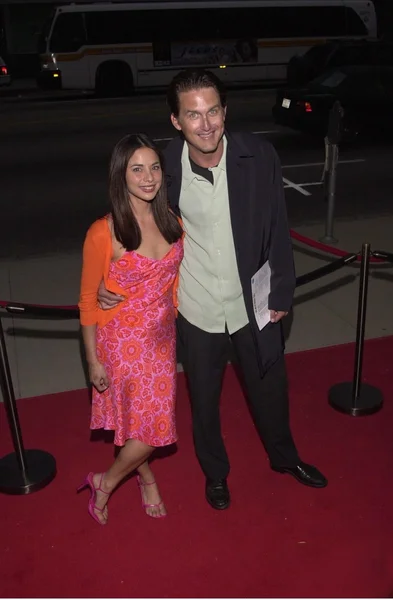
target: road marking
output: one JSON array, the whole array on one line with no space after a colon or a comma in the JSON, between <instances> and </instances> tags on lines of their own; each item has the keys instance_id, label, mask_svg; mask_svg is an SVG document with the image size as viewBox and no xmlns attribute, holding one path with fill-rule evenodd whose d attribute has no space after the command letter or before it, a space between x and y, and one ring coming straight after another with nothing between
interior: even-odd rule
<instances>
[{"instance_id":1,"label":"road marking","mask_svg":"<svg viewBox=\"0 0 393 600\"><path fill-rule=\"evenodd\" d=\"M263 131L257 131L251 132L256 135L261 134L268 134L279 133L279 130L267 130Z\"/></svg>"},{"instance_id":2,"label":"road marking","mask_svg":"<svg viewBox=\"0 0 393 600\"><path fill-rule=\"evenodd\" d=\"M251 133L253 134L267 134L278 133L278 130L266 130L264 131L257 131ZM165 137L163 138L153 138L155 139L153 141L157 142L166 141L170 141L175 138L171 137Z\"/></svg>"},{"instance_id":3,"label":"road marking","mask_svg":"<svg viewBox=\"0 0 393 600\"><path fill-rule=\"evenodd\" d=\"M319 186L323 185L323 181L319 181L317 182L308 182L304 183L294 184L291 181L290 184L284 185L284 188L293 188L302 193L305 195L311 195L311 193L307 192L303 188L311 186ZM289 181L284 179L283 177L283 181ZM297 186L299 187L294 187Z\"/></svg>"},{"instance_id":4,"label":"road marking","mask_svg":"<svg viewBox=\"0 0 393 600\"><path fill-rule=\"evenodd\" d=\"M45 119L29 120L25 121L21 118L16 124L22 125L51 124L58 123L60 119L64 122L67 121L78 121L90 119L104 119L112 117L122 117L139 114L142 115L147 113L145 107L140 109L135 109L124 112L120 112L112 113L110 112L94 114L72 115L59 115L52 119ZM149 108L149 114L154 113L161 114L163 109L160 107L153 108Z\"/></svg>"},{"instance_id":5,"label":"road marking","mask_svg":"<svg viewBox=\"0 0 393 600\"><path fill-rule=\"evenodd\" d=\"M310 196L312 194L303 188L301 185L302 184L297 184L291 181L286 178L283 178L284 183L286 184L285 187L294 189L302 194L306 196Z\"/></svg>"},{"instance_id":6,"label":"road marking","mask_svg":"<svg viewBox=\"0 0 393 600\"><path fill-rule=\"evenodd\" d=\"M289 165L283 165L282 168L300 168L305 167L320 166L324 166L326 162L316 162L312 163L295 164ZM339 164L345 164L366 162L366 159L360 158L359 159L355 159L341 160L338 161Z\"/></svg>"},{"instance_id":7,"label":"road marking","mask_svg":"<svg viewBox=\"0 0 393 600\"><path fill-rule=\"evenodd\" d=\"M306 187L313 186L323 185L323 181L319 181L317 182L309 182L298 184L299 185L302 187Z\"/></svg>"},{"instance_id":8,"label":"road marking","mask_svg":"<svg viewBox=\"0 0 393 600\"><path fill-rule=\"evenodd\" d=\"M116 112L115 115L111 112L94 114L72 115L57 116L53 119L43 119L29 120L25 121L21 118L17 124L24 125L32 125L51 124L58 123L60 118L64 121L79 121L89 119L104 119L115 116L118 117L128 116L138 114L145 114L146 110L144 107L140 109L135 109L124 112ZM261 131L255 131L250 133L257 135L260 134L270 134L279 133L279 130L265 130ZM153 107L148 109L150 113L162 113L162 107ZM169 141L173 139L173 137L166 138L159 138L155 141Z\"/></svg>"}]
</instances>

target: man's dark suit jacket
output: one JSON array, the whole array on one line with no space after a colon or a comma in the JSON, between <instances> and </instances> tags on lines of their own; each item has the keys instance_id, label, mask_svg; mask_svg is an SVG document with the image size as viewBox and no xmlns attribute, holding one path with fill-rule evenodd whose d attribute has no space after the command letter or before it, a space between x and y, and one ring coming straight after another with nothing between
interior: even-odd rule
<instances>
[{"instance_id":1,"label":"man's dark suit jacket","mask_svg":"<svg viewBox=\"0 0 393 600\"><path fill-rule=\"evenodd\" d=\"M289 311L292 305L295 283L295 276L292 247L287 219L286 209L280 162L272 145L267 141L253 134L239 133L230 133L226 131L227 143L227 167L228 191L232 228L238 269L246 307L257 350L261 376L280 358L284 350L284 339L281 323L275 324L269 323L263 330L259 331L254 314L251 289L251 278L268 259L272 272L269 308L274 310ZM182 173L181 158L184 140L179 137L171 141L165 149L165 169L167 177L170 206L175 213L180 216L179 203Z\"/></svg>"}]
</instances>

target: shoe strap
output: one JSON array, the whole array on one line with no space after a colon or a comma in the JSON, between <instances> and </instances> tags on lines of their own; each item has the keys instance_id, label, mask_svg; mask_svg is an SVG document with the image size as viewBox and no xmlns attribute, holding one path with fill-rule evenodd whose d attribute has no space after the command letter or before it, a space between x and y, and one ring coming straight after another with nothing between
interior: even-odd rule
<instances>
[{"instance_id":1,"label":"shoe strap","mask_svg":"<svg viewBox=\"0 0 393 600\"><path fill-rule=\"evenodd\" d=\"M99 486L95 488L95 491L99 491L107 495L110 495L110 492L107 492L101 488L102 478L103 480L104 473L102 473L101 476L99 484ZM99 508L98 510L100 510Z\"/></svg>"},{"instance_id":2,"label":"shoe strap","mask_svg":"<svg viewBox=\"0 0 393 600\"><path fill-rule=\"evenodd\" d=\"M141 480L140 476L138 476L137 479L139 485L142 486L148 486L156 484L155 480L151 482L145 482Z\"/></svg>"},{"instance_id":3,"label":"shoe strap","mask_svg":"<svg viewBox=\"0 0 393 600\"><path fill-rule=\"evenodd\" d=\"M143 508L154 508L158 507L157 508L161 506L162 504L163 506L163 501L162 501L157 504L147 504L143 503Z\"/></svg>"}]
</instances>

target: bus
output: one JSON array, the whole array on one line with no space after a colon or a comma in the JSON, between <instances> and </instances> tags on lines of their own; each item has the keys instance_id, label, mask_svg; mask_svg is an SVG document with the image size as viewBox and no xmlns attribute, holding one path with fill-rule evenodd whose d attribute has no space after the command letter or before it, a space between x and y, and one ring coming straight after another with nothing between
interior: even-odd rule
<instances>
[{"instance_id":1,"label":"bus","mask_svg":"<svg viewBox=\"0 0 393 600\"><path fill-rule=\"evenodd\" d=\"M144 2L76 3L57 7L41 36L39 50L41 65L39 82L42 87L55 87L65 89L93 90L100 95L127 95L138 89L145 90L165 87L179 70L191 66L208 68L217 73L227 85L247 83L277 82L285 80L287 65L292 56L306 52L311 46L333 40L375 39L377 35L376 13L371 0L190 0L186 3L175 0L167 2L145 0Z\"/></svg>"}]
</instances>

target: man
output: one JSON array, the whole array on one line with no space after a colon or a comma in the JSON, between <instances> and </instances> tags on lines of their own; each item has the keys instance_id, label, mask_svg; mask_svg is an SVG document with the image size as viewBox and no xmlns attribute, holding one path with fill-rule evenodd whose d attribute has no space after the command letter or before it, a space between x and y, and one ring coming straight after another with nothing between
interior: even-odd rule
<instances>
[{"instance_id":1,"label":"man","mask_svg":"<svg viewBox=\"0 0 393 600\"><path fill-rule=\"evenodd\" d=\"M292 249L287 220L280 164L274 149L269 142L250 134L232 134L225 130L226 97L222 82L212 73L198 68L179 72L170 84L167 97L173 126L182 134L168 145L165 152L169 199L172 210L182 218L185 231L184 257L180 271L177 329L183 352L184 369L188 378L192 408L194 441L197 458L206 477L205 498L214 509L225 509L231 504L227 480L230 466L221 433L219 407L223 375L231 342L239 362L256 426L267 451L272 470L293 475L300 483L315 487L325 487L328 481L316 468L300 460L290 431L287 384L281 319L286 316L292 305L295 281ZM267 260L271 269L271 285L269 298L270 322L259 331L253 307L251 278ZM109 307L119 300L102 288L98 299L104 307Z\"/></svg>"}]
</instances>

